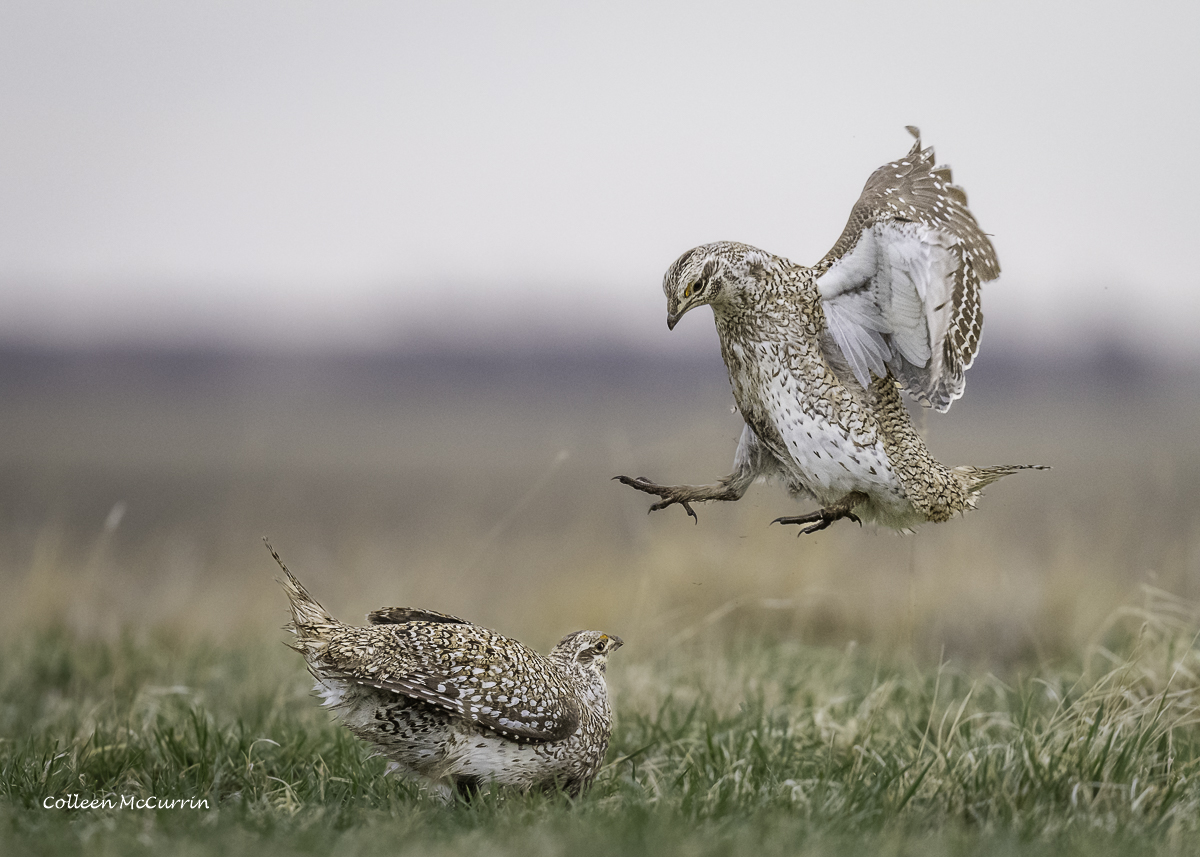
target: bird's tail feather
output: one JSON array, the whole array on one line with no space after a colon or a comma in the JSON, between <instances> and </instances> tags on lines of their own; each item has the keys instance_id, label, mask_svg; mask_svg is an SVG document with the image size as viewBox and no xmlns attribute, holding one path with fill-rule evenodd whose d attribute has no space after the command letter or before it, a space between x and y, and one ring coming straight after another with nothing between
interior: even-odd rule
<instances>
[{"instance_id":1,"label":"bird's tail feather","mask_svg":"<svg viewBox=\"0 0 1200 857\"><path fill-rule=\"evenodd\" d=\"M957 474L963 482L969 496L973 497L979 494L983 488L1001 478L1023 470L1049 470L1050 466L1040 465L1005 465L985 467L964 466L953 467L953 472Z\"/></svg>"},{"instance_id":2,"label":"bird's tail feather","mask_svg":"<svg viewBox=\"0 0 1200 857\"><path fill-rule=\"evenodd\" d=\"M264 538L264 542L286 577L278 580L288 597L293 619L290 629L300 636L304 636L306 631L311 632L319 628L337 624L327 611L311 596L300 582L290 571L268 540Z\"/></svg>"}]
</instances>

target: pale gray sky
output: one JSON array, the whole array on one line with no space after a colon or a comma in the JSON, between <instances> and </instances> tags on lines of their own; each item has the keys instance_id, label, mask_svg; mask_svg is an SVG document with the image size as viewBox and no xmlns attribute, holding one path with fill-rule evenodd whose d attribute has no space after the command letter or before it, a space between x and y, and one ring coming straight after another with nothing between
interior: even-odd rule
<instances>
[{"instance_id":1,"label":"pale gray sky","mask_svg":"<svg viewBox=\"0 0 1200 857\"><path fill-rule=\"evenodd\" d=\"M712 337L710 319L690 318L670 337L663 322L662 273L675 256L697 243L732 238L811 264L831 246L869 172L909 147L904 125L917 123L969 192L972 208L998 248L1004 276L985 291L985 343L1082 341L1098 331L1137 347L1193 349L1200 305L1195 246L1200 230L1200 3L933 2L695 3L104 2L2 2L0 14L0 341L175 340L387 346L425 337L468 344L491 338L598 339L667 349Z\"/></svg>"}]
</instances>

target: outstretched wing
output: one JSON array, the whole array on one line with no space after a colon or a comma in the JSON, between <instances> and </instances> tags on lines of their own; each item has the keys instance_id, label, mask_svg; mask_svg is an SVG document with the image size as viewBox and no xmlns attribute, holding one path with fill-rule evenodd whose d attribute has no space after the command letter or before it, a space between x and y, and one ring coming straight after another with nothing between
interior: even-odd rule
<instances>
[{"instance_id":1,"label":"outstretched wing","mask_svg":"<svg viewBox=\"0 0 1200 857\"><path fill-rule=\"evenodd\" d=\"M906 157L877 169L868 180L839 240L815 268L820 273L817 281L831 337L860 383L867 386L873 374L882 378L889 370L917 399L944 412L963 393L965 372L975 358L982 326L979 285L1000 275L994 248L969 211L965 191L952 184L950 167L936 164L933 147L922 149L918 129L908 128L917 139Z\"/></svg>"}]
</instances>

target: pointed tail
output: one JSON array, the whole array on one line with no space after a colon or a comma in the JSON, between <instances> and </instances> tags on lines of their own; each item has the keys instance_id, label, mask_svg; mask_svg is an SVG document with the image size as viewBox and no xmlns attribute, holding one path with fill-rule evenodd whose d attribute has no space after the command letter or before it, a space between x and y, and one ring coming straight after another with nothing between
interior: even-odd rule
<instances>
[{"instance_id":1,"label":"pointed tail","mask_svg":"<svg viewBox=\"0 0 1200 857\"><path fill-rule=\"evenodd\" d=\"M264 543L286 577L278 581L283 588L289 600L293 621L289 628L300 636L305 636L304 632L310 632L318 628L338 624L317 601L313 599L296 577L292 574L268 540L264 537Z\"/></svg>"},{"instance_id":2,"label":"pointed tail","mask_svg":"<svg viewBox=\"0 0 1200 857\"><path fill-rule=\"evenodd\" d=\"M957 474L963 482L970 498L974 498L981 493L983 488L1001 478L1023 470L1049 470L1050 466L1040 465L1005 465L986 467L976 467L963 465L953 468L953 472Z\"/></svg>"}]
</instances>

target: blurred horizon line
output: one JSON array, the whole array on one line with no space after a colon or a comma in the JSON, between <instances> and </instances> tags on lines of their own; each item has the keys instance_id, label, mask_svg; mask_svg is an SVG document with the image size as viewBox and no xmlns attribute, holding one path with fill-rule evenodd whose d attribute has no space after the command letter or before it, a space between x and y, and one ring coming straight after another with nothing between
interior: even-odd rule
<instances>
[{"instance_id":1,"label":"blurred horizon line","mask_svg":"<svg viewBox=\"0 0 1200 857\"><path fill-rule=\"evenodd\" d=\"M669 334L660 289L649 287L629 296L597 280L552 284L547 280L505 279L485 289L479 284L431 282L415 292L385 288L380 282L352 300L335 288L298 296L280 287L265 292L249 286L229 294L230 284L192 300L181 300L169 289L147 290L143 287L68 296L53 284L29 282L17 290L0 274L8 292L0 302L0 350L82 351L361 354L466 353L495 354L510 351L570 352L579 348L598 353L617 351L686 359L717 352L717 336L709 313L695 312ZM1104 362L1117 355L1124 361L1200 366L1200 342L1188 331L1185 311L1149 320L1133 305L1114 303L1116 290L1098 283L1092 301L1072 307L1069 315L1049 304L1014 303L1015 293L1002 291L989 298L979 360L1006 354L1037 361Z\"/></svg>"},{"instance_id":2,"label":"blurred horizon line","mask_svg":"<svg viewBox=\"0 0 1200 857\"><path fill-rule=\"evenodd\" d=\"M170 343L129 340L103 343L50 343L0 338L0 378L11 380L25 371L94 364L159 366L198 370L245 365L303 365L372 370L440 364L447 368L508 370L520 366L590 367L597 370L653 366L675 372L725 372L717 344L684 339L677 348L629 345L609 340L566 341L482 339L453 343L434 337L391 344L322 343L307 345L183 339ZM1121 338L1099 339L1089 348L1051 346L1044 343L987 343L968 372L968 380L998 380L1008 378L1092 377L1113 382L1168 380L1180 376L1200 375L1200 359L1193 355L1136 350Z\"/></svg>"}]
</instances>

